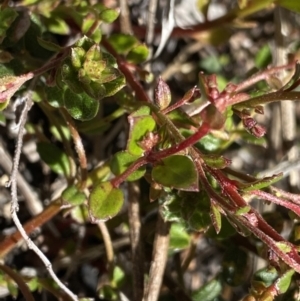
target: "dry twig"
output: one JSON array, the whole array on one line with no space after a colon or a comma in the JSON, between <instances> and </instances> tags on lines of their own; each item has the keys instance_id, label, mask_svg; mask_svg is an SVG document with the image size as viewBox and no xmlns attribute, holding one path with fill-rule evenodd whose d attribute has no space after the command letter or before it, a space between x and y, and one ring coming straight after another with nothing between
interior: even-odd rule
<instances>
[{"instance_id":1,"label":"dry twig","mask_svg":"<svg viewBox=\"0 0 300 301\"><path fill-rule=\"evenodd\" d=\"M157 301L159 296L160 291L163 277L166 264L167 260L168 249L169 243L169 237L170 223L164 221L160 213L159 212L156 228L156 233L154 243L153 255L153 259L151 264L148 283L144 293L143 301Z\"/></svg>"},{"instance_id":2,"label":"dry twig","mask_svg":"<svg viewBox=\"0 0 300 301\"><path fill-rule=\"evenodd\" d=\"M17 180L18 170L21 152L22 151L23 139L27 117L29 111L33 105L33 102L31 96L31 92L30 90L23 99L24 103L24 107L20 115L19 128L16 145L15 152L12 169L11 173L10 180L7 184L7 187L11 186L11 215L14 222L17 228L28 246L29 249L33 250L42 261L51 276L57 285L73 300L77 301L78 297L67 288L56 275L53 270L51 263L41 250L37 247L29 237L26 232L19 219L17 213L19 209L17 193Z\"/></svg>"},{"instance_id":3,"label":"dry twig","mask_svg":"<svg viewBox=\"0 0 300 301\"><path fill-rule=\"evenodd\" d=\"M139 202L140 190L138 184L129 182L128 185L128 198L129 202L128 207L129 222L130 230L130 236L131 244L133 273L133 289L134 301L138 301L142 299L144 286L144 266L143 249L141 241L141 231L140 208Z\"/></svg>"}]
</instances>

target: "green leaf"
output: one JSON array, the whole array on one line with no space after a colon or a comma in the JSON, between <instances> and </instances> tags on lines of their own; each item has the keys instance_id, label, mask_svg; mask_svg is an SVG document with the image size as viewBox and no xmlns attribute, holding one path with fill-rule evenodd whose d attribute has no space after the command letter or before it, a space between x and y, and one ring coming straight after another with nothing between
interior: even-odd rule
<instances>
[{"instance_id":1,"label":"green leaf","mask_svg":"<svg viewBox=\"0 0 300 301\"><path fill-rule=\"evenodd\" d=\"M195 210L188 219L188 221L187 221L189 226L192 230L202 232L206 232L211 225L212 223L209 213L205 211L198 209L199 210Z\"/></svg>"},{"instance_id":2,"label":"green leaf","mask_svg":"<svg viewBox=\"0 0 300 301\"><path fill-rule=\"evenodd\" d=\"M70 217L79 224L86 224L89 219L89 215L87 206L74 206L70 211Z\"/></svg>"},{"instance_id":3,"label":"green leaf","mask_svg":"<svg viewBox=\"0 0 300 301\"><path fill-rule=\"evenodd\" d=\"M41 37L37 37L37 42L38 40L39 45L46 49L50 51L57 52L61 51L63 48L56 44L52 42L48 41L45 40L40 38Z\"/></svg>"},{"instance_id":4,"label":"green leaf","mask_svg":"<svg viewBox=\"0 0 300 301\"><path fill-rule=\"evenodd\" d=\"M114 288L109 284L105 284L103 285L102 285L98 293L98 296L103 300L110 300L115 301L120 299L118 299L119 295L118 290Z\"/></svg>"},{"instance_id":5,"label":"green leaf","mask_svg":"<svg viewBox=\"0 0 300 301\"><path fill-rule=\"evenodd\" d=\"M33 292L34 291L36 291L39 287L39 282L37 278L35 277L31 279L27 282L26 283L27 287L28 285L29 290Z\"/></svg>"},{"instance_id":6,"label":"green leaf","mask_svg":"<svg viewBox=\"0 0 300 301\"><path fill-rule=\"evenodd\" d=\"M62 192L61 198L62 204L63 205L69 205L74 206L81 205L86 199L86 197L84 193L80 191L79 190L76 186L77 185L72 185L68 187Z\"/></svg>"},{"instance_id":7,"label":"green leaf","mask_svg":"<svg viewBox=\"0 0 300 301\"><path fill-rule=\"evenodd\" d=\"M245 207L241 207L236 210L235 214L238 215L243 215L247 213L251 210L251 206L243 206Z\"/></svg>"},{"instance_id":8,"label":"green leaf","mask_svg":"<svg viewBox=\"0 0 300 301\"><path fill-rule=\"evenodd\" d=\"M128 117L130 128L129 137L127 145L127 149L129 153L136 156L140 156L144 153L144 149L140 146L140 142L142 142L143 138L145 138L148 133L153 132L156 126L156 123L152 116L148 115L144 116L135 116L135 112Z\"/></svg>"},{"instance_id":9,"label":"green leaf","mask_svg":"<svg viewBox=\"0 0 300 301\"><path fill-rule=\"evenodd\" d=\"M259 50L255 57L255 66L260 69L263 68L265 68L271 63L272 57L270 48L268 44L266 44Z\"/></svg>"},{"instance_id":10,"label":"green leaf","mask_svg":"<svg viewBox=\"0 0 300 301\"><path fill-rule=\"evenodd\" d=\"M207 72L212 73L221 73L223 67L218 56L215 55L211 55L207 57L206 58L205 60L201 60L199 64L201 68L201 69L205 69Z\"/></svg>"},{"instance_id":11,"label":"green leaf","mask_svg":"<svg viewBox=\"0 0 300 301\"><path fill-rule=\"evenodd\" d=\"M219 296L222 290L222 286L220 281L216 280L212 280L203 286L198 290L192 294L192 300L195 301L212 301L217 297Z\"/></svg>"},{"instance_id":12,"label":"green leaf","mask_svg":"<svg viewBox=\"0 0 300 301\"><path fill-rule=\"evenodd\" d=\"M191 125L194 126L199 126L199 124L189 117L187 113L185 111L181 110L174 110L167 114L167 116L175 123L186 127L187 126Z\"/></svg>"},{"instance_id":13,"label":"green leaf","mask_svg":"<svg viewBox=\"0 0 300 301\"><path fill-rule=\"evenodd\" d=\"M99 18L106 23L111 23L115 21L118 17L119 15L119 11L112 9L106 9L104 10L100 13Z\"/></svg>"},{"instance_id":14,"label":"green leaf","mask_svg":"<svg viewBox=\"0 0 300 301\"><path fill-rule=\"evenodd\" d=\"M6 64L12 61L14 58L10 52L2 50L0 50L0 63L2 64ZM3 70L8 69L3 66L5 65L1 65L0 76L4 75L6 73L4 73L5 71ZM6 75L10 75L14 73L9 73L11 74L7 74ZM8 70L7 70L7 73L10 71Z\"/></svg>"},{"instance_id":15,"label":"green leaf","mask_svg":"<svg viewBox=\"0 0 300 301\"><path fill-rule=\"evenodd\" d=\"M111 162L111 168L112 172L116 175L120 175L122 173L133 163L140 157L132 155L126 151L122 151L115 154ZM144 175L146 171L146 168L147 167L143 166L137 170L130 175L127 179L129 181L134 181L140 178Z\"/></svg>"},{"instance_id":16,"label":"green leaf","mask_svg":"<svg viewBox=\"0 0 300 301\"><path fill-rule=\"evenodd\" d=\"M275 244L279 249L281 251L285 253L288 253L292 251L292 249L291 245L287 242L283 241L278 241L280 242L276 242Z\"/></svg>"},{"instance_id":17,"label":"green leaf","mask_svg":"<svg viewBox=\"0 0 300 301\"><path fill-rule=\"evenodd\" d=\"M111 282L112 286L118 288L125 282L126 276L125 272L118 266L115 266L114 270L113 271L112 281Z\"/></svg>"},{"instance_id":18,"label":"green leaf","mask_svg":"<svg viewBox=\"0 0 300 301\"><path fill-rule=\"evenodd\" d=\"M48 28L49 31L55 34L63 35L67 35L70 34L70 28L66 21L55 15L54 17L53 15L49 18L45 19L45 23Z\"/></svg>"},{"instance_id":19,"label":"green leaf","mask_svg":"<svg viewBox=\"0 0 300 301\"><path fill-rule=\"evenodd\" d=\"M81 121L88 120L89 120L95 117L98 111L99 107L99 102L96 100L92 98L85 93L77 94L73 93L70 89L67 89L64 94L64 106L65 106L67 110L74 119L83 120Z\"/></svg>"},{"instance_id":20,"label":"green leaf","mask_svg":"<svg viewBox=\"0 0 300 301\"><path fill-rule=\"evenodd\" d=\"M85 51L87 51L96 43L93 40L86 36L84 36L76 42L74 46L78 47L82 47Z\"/></svg>"},{"instance_id":21,"label":"green leaf","mask_svg":"<svg viewBox=\"0 0 300 301\"><path fill-rule=\"evenodd\" d=\"M295 12L300 13L300 5L299 1L291 0L277 0L276 2L277 4Z\"/></svg>"},{"instance_id":22,"label":"green leaf","mask_svg":"<svg viewBox=\"0 0 300 301\"><path fill-rule=\"evenodd\" d=\"M82 47L72 47L71 49L70 56L72 64L73 67L78 70L79 69L81 68L85 58L86 52Z\"/></svg>"},{"instance_id":23,"label":"green leaf","mask_svg":"<svg viewBox=\"0 0 300 301\"><path fill-rule=\"evenodd\" d=\"M251 143L252 144L261 146L265 148L267 147L267 141L265 137L258 138L247 132L248 131L243 130L240 134L241 139L247 143Z\"/></svg>"},{"instance_id":24,"label":"green leaf","mask_svg":"<svg viewBox=\"0 0 300 301\"><path fill-rule=\"evenodd\" d=\"M211 203L211 217L213 225L217 234L219 234L220 231L222 226L222 219L221 215L220 210L217 205L213 203L213 200Z\"/></svg>"},{"instance_id":25,"label":"green leaf","mask_svg":"<svg viewBox=\"0 0 300 301\"><path fill-rule=\"evenodd\" d=\"M201 155L201 157L205 162L207 165L213 168L222 169L228 166L230 162L230 160L228 160L222 156L210 155Z\"/></svg>"},{"instance_id":26,"label":"green leaf","mask_svg":"<svg viewBox=\"0 0 300 301\"><path fill-rule=\"evenodd\" d=\"M2 127L6 126L6 117L4 113L3 115L3 111L2 113L0 108L0 126L4 126Z\"/></svg>"},{"instance_id":27,"label":"green leaf","mask_svg":"<svg viewBox=\"0 0 300 301\"><path fill-rule=\"evenodd\" d=\"M124 74L119 73L117 78L116 79L109 82L103 84L103 85L105 88L105 97L113 96L114 95L118 92L126 85L126 81L124 76L122 75Z\"/></svg>"},{"instance_id":28,"label":"green leaf","mask_svg":"<svg viewBox=\"0 0 300 301\"><path fill-rule=\"evenodd\" d=\"M139 117L144 116L151 115L151 109L147 106L143 106L139 108L137 108L139 109L135 111L129 116L132 117Z\"/></svg>"},{"instance_id":29,"label":"green leaf","mask_svg":"<svg viewBox=\"0 0 300 301\"><path fill-rule=\"evenodd\" d=\"M211 134L209 134L205 136L195 145L200 149L207 152L212 152L217 151L221 144L221 140L218 138L217 138Z\"/></svg>"},{"instance_id":30,"label":"green leaf","mask_svg":"<svg viewBox=\"0 0 300 301\"><path fill-rule=\"evenodd\" d=\"M162 205L162 215L165 221L175 222L179 222L179 223L183 221L182 216L182 206L181 199L176 192L176 194L168 193L170 194L164 194L160 195L159 201Z\"/></svg>"},{"instance_id":31,"label":"green leaf","mask_svg":"<svg viewBox=\"0 0 300 301\"><path fill-rule=\"evenodd\" d=\"M119 76L120 76L120 73L118 69L111 67L106 67L104 63L103 62L100 66L99 70L102 68L101 72L99 72L99 76L97 73L97 77L96 77L92 79L102 84L107 83L108 83L114 80ZM93 67L96 68L96 66Z\"/></svg>"},{"instance_id":32,"label":"green leaf","mask_svg":"<svg viewBox=\"0 0 300 301\"><path fill-rule=\"evenodd\" d=\"M139 64L147 60L147 59L149 55L149 51L148 47L144 44L140 44L132 48L129 52L126 57L127 61L135 64Z\"/></svg>"},{"instance_id":33,"label":"green leaf","mask_svg":"<svg viewBox=\"0 0 300 301\"><path fill-rule=\"evenodd\" d=\"M68 86L74 93L78 94L83 92L83 88L77 71L73 68L71 59L66 59L60 70L61 72L61 78L64 83L68 85ZM56 83L60 88L61 84L58 80L59 78L60 80L60 76L57 76ZM75 63L79 63L78 61Z\"/></svg>"},{"instance_id":34,"label":"green leaf","mask_svg":"<svg viewBox=\"0 0 300 301\"><path fill-rule=\"evenodd\" d=\"M62 175L69 176L70 174L70 168L68 158L66 154L54 144L46 142L41 142L37 144L37 150L40 155L42 160L55 172L59 174L64 174Z\"/></svg>"},{"instance_id":35,"label":"green leaf","mask_svg":"<svg viewBox=\"0 0 300 301\"><path fill-rule=\"evenodd\" d=\"M240 285L244 282L246 277L244 276L247 274L248 264L248 257L246 252L234 244L229 246L226 250L223 258L222 269L222 277L225 281L225 282L231 286L236 286Z\"/></svg>"},{"instance_id":36,"label":"green leaf","mask_svg":"<svg viewBox=\"0 0 300 301\"><path fill-rule=\"evenodd\" d=\"M46 85L45 89L46 97L47 102L52 106L56 108L63 107L64 105L63 92L64 91L56 86L54 87L47 87Z\"/></svg>"},{"instance_id":37,"label":"green leaf","mask_svg":"<svg viewBox=\"0 0 300 301\"><path fill-rule=\"evenodd\" d=\"M221 223L222 227L219 233L217 234L214 228L210 227L206 233L206 235L209 237L216 240L222 240L227 239L232 236L236 234L236 230L228 220L227 218L221 215Z\"/></svg>"},{"instance_id":38,"label":"green leaf","mask_svg":"<svg viewBox=\"0 0 300 301\"><path fill-rule=\"evenodd\" d=\"M278 277L278 273L276 269L273 267L268 267L258 270L254 275L254 280L258 282L263 282L266 287L270 286Z\"/></svg>"},{"instance_id":39,"label":"green leaf","mask_svg":"<svg viewBox=\"0 0 300 301\"><path fill-rule=\"evenodd\" d=\"M290 269L291 270L286 271L275 283L276 288L279 290L280 294L281 294L285 293L288 289L291 283L292 277L294 275L295 271Z\"/></svg>"},{"instance_id":40,"label":"green leaf","mask_svg":"<svg viewBox=\"0 0 300 301\"><path fill-rule=\"evenodd\" d=\"M122 191L118 188L114 188L110 182L104 182L95 186L92 190L89 199L89 214L92 222L105 221L111 218L117 214L121 209L123 205L124 199Z\"/></svg>"},{"instance_id":41,"label":"green leaf","mask_svg":"<svg viewBox=\"0 0 300 301\"><path fill-rule=\"evenodd\" d=\"M106 90L103 84L100 84L92 81L92 82L87 81L79 76L80 81L84 91L88 96L98 101L102 99L106 96Z\"/></svg>"},{"instance_id":42,"label":"green leaf","mask_svg":"<svg viewBox=\"0 0 300 301\"><path fill-rule=\"evenodd\" d=\"M114 49L120 54L125 54L129 52L133 47L139 43L139 41L134 37L135 36L118 33L116 34L112 34L108 39L108 40Z\"/></svg>"},{"instance_id":43,"label":"green leaf","mask_svg":"<svg viewBox=\"0 0 300 301\"><path fill-rule=\"evenodd\" d=\"M170 241L169 248L177 251L188 248L190 244L190 235L186 232L185 227L181 224L177 223L173 223L171 226L170 233Z\"/></svg>"},{"instance_id":44,"label":"green leaf","mask_svg":"<svg viewBox=\"0 0 300 301\"><path fill-rule=\"evenodd\" d=\"M0 45L6 36L6 32L17 17L18 15L15 9L9 7L5 7L5 8L0 10L0 21L1 19L0 26Z\"/></svg>"},{"instance_id":45,"label":"green leaf","mask_svg":"<svg viewBox=\"0 0 300 301\"><path fill-rule=\"evenodd\" d=\"M101 61L103 57L101 52L100 45L96 44L93 45L93 46L89 48L89 49L86 53L85 57L85 61Z\"/></svg>"},{"instance_id":46,"label":"green leaf","mask_svg":"<svg viewBox=\"0 0 300 301\"><path fill-rule=\"evenodd\" d=\"M280 174L274 175L270 177L265 177L256 181L248 183L239 183L238 185L240 190L247 192L247 191L258 190L265 188L273 184L282 179L283 175L281 172Z\"/></svg>"},{"instance_id":47,"label":"green leaf","mask_svg":"<svg viewBox=\"0 0 300 301\"><path fill-rule=\"evenodd\" d=\"M17 299L18 293L19 293L18 286L13 282L9 281L8 283L7 281L7 289L8 289L11 296L15 299Z\"/></svg>"},{"instance_id":48,"label":"green leaf","mask_svg":"<svg viewBox=\"0 0 300 301\"><path fill-rule=\"evenodd\" d=\"M152 173L152 177L154 181L164 186L169 187L175 188L180 190L193 191L198 191L198 174L196 171L194 164L191 159L186 156L180 155L174 155L164 159L159 163L153 167Z\"/></svg>"}]
</instances>

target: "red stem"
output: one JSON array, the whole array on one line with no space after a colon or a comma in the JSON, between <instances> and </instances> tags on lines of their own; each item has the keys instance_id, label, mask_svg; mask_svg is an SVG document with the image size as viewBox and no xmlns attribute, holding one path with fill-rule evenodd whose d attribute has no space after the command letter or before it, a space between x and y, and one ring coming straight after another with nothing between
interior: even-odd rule
<instances>
[{"instance_id":1,"label":"red stem","mask_svg":"<svg viewBox=\"0 0 300 301\"><path fill-rule=\"evenodd\" d=\"M194 97L195 93L199 91L197 87L198 86L194 86L189 92L185 93L189 95L184 95L184 97L172 105L168 107L163 110L162 109L162 113L166 115L167 114L172 111L182 106L187 102L188 102Z\"/></svg>"},{"instance_id":2,"label":"red stem","mask_svg":"<svg viewBox=\"0 0 300 301\"><path fill-rule=\"evenodd\" d=\"M149 153L148 157L148 161L151 162L157 162L157 161L174 154L184 150L189 147L195 144L209 132L210 128L209 124L205 123L203 123L198 130L198 131L178 144L167 149L160 151L156 153Z\"/></svg>"},{"instance_id":3,"label":"red stem","mask_svg":"<svg viewBox=\"0 0 300 301\"><path fill-rule=\"evenodd\" d=\"M115 57L117 61L118 65L119 68L124 75L128 83L131 87L132 89L135 93L136 98L140 101L151 103L150 99L139 82L135 79L133 75L129 69L127 65L117 53L107 40L103 37L101 42L103 46L107 49L107 51Z\"/></svg>"},{"instance_id":4,"label":"red stem","mask_svg":"<svg viewBox=\"0 0 300 301\"><path fill-rule=\"evenodd\" d=\"M234 91L234 92L238 92L242 91L258 82L262 80L266 80L269 76L273 74L287 69L291 69L295 67L295 62L293 62L288 64L276 67L272 67L272 68L265 70L255 74L248 79L241 83L237 85L235 90Z\"/></svg>"},{"instance_id":5,"label":"red stem","mask_svg":"<svg viewBox=\"0 0 300 301\"><path fill-rule=\"evenodd\" d=\"M281 259L288 265L292 268L299 273L300 273L300 257L297 253L294 246L285 241L281 236L278 237L282 238L277 240L278 239L273 240L264 230L251 224L247 219L242 216L237 217L241 223L245 225L251 232L267 245L271 250L275 252L280 259ZM280 249L276 242L284 242L290 245L291 249L291 252L286 253ZM274 231L277 233L275 230Z\"/></svg>"},{"instance_id":6,"label":"red stem","mask_svg":"<svg viewBox=\"0 0 300 301\"><path fill-rule=\"evenodd\" d=\"M118 187L121 183L125 181L127 177L139 168L146 164L147 164L147 159L146 157L142 157L137 160L124 171L123 173L111 180L111 184L115 187Z\"/></svg>"},{"instance_id":7,"label":"red stem","mask_svg":"<svg viewBox=\"0 0 300 301\"><path fill-rule=\"evenodd\" d=\"M300 215L300 206L293 203L279 198L264 191L258 190L253 190L255 191L250 191L251 196L252 195L255 195L267 201L269 201L287 208L291 210L297 214L299 217Z\"/></svg>"},{"instance_id":8,"label":"red stem","mask_svg":"<svg viewBox=\"0 0 300 301\"><path fill-rule=\"evenodd\" d=\"M216 178L221 186L223 193L227 195L232 202L234 202L235 209L236 208L242 208L246 206L248 206L247 202L241 197L237 190L237 187L227 178L223 175L222 171L218 170L215 170L211 168L207 167L208 171ZM254 214L257 220L257 228L258 228L264 233L276 241L284 241L283 237L276 232L263 218L254 208L251 208L248 214L249 217L252 214ZM219 195L217 199L218 201L219 199ZM246 215L244 219L247 219ZM236 217L238 217L237 214Z\"/></svg>"}]
</instances>

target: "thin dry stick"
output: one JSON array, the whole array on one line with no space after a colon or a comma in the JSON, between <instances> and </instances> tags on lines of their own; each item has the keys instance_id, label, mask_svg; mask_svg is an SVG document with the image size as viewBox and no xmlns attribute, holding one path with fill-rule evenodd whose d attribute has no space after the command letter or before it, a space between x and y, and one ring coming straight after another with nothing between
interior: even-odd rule
<instances>
[{"instance_id":1,"label":"thin dry stick","mask_svg":"<svg viewBox=\"0 0 300 301\"><path fill-rule=\"evenodd\" d=\"M182 268L183 273L187 270L191 262L195 257L197 246L197 244L199 240L199 234L193 234L188 251L182 262L181 268Z\"/></svg>"},{"instance_id":2,"label":"thin dry stick","mask_svg":"<svg viewBox=\"0 0 300 301\"><path fill-rule=\"evenodd\" d=\"M295 103L292 101L280 102L281 114L281 124L282 136L283 144L292 145L289 149L288 153L288 157L289 161L299 160L298 150L295 144L296 134L296 124ZM288 33L288 24L289 26L288 12L281 7L275 7L275 34L276 52L275 58L277 65L280 65L286 63L287 54L289 51L286 41L285 37ZM299 182L300 178L299 175L299 171L291 171L289 178L289 182L292 187L299 189ZM281 78L286 77L286 72L282 72Z\"/></svg>"},{"instance_id":3,"label":"thin dry stick","mask_svg":"<svg viewBox=\"0 0 300 301\"><path fill-rule=\"evenodd\" d=\"M38 215L32 218L32 219L25 223L23 227L28 236L31 232L33 232L36 228L40 227L46 223L61 210L61 203L60 199L56 199L58 200L55 200ZM15 248L18 244L23 238L19 231L17 231L6 237L1 241L0 246L0 258L4 257Z\"/></svg>"},{"instance_id":4,"label":"thin dry stick","mask_svg":"<svg viewBox=\"0 0 300 301\"><path fill-rule=\"evenodd\" d=\"M139 200L140 194L140 190L138 184L133 182L129 182L128 185L128 201L129 199L128 210L130 231L130 235L132 256L132 262L133 270L132 268L133 276L133 295L134 297L133 301L138 301L142 300L143 295L144 283L144 266L143 249L141 241L141 230L140 209Z\"/></svg>"},{"instance_id":5,"label":"thin dry stick","mask_svg":"<svg viewBox=\"0 0 300 301\"><path fill-rule=\"evenodd\" d=\"M108 230L106 225L105 222L100 222L97 224L101 232L105 247L108 264L108 273L110 278L111 278L113 274L114 264L114 253L112 241Z\"/></svg>"},{"instance_id":6,"label":"thin dry stick","mask_svg":"<svg viewBox=\"0 0 300 301\"><path fill-rule=\"evenodd\" d=\"M130 17L127 0L119 0L120 10L120 20L121 32L125 34L131 34L133 33L131 24Z\"/></svg>"},{"instance_id":7,"label":"thin dry stick","mask_svg":"<svg viewBox=\"0 0 300 301\"><path fill-rule=\"evenodd\" d=\"M151 264L149 278L147 287L145 291L143 301L157 301L159 296L160 291L163 277L167 261L168 250L169 244L169 237L170 223L164 221L160 213L159 212L156 228L156 234L154 242L153 256L153 260Z\"/></svg>"},{"instance_id":8,"label":"thin dry stick","mask_svg":"<svg viewBox=\"0 0 300 301\"><path fill-rule=\"evenodd\" d=\"M17 285L19 289L22 293L26 301L35 301L35 300L27 285L21 276L14 270L8 266L0 264L0 270L9 276Z\"/></svg>"},{"instance_id":9,"label":"thin dry stick","mask_svg":"<svg viewBox=\"0 0 300 301\"><path fill-rule=\"evenodd\" d=\"M155 24L156 14L158 2L158 0L150 0L149 2L148 13L147 21L148 19L147 26L146 41L147 45L151 45L153 41L155 32ZM152 50L150 54L152 57Z\"/></svg>"},{"instance_id":10,"label":"thin dry stick","mask_svg":"<svg viewBox=\"0 0 300 301\"><path fill-rule=\"evenodd\" d=\"M86 187L87 179L87 161L83 144L80 136L71 117L70 116L63 108L61 111L65 119L68 126L75 145L75 148L78 155L81 172L81 181L80 188L83 189Z\"/></svg>"},{"instance_id":11,"label":"thin dry stick","mask_svg":"<svg viewBox=\"0 0 300 301\"><path fill-rule=\"evenodd\" d=\"M25 200L26 206L27 207L29 212L34 216L38 214L43 211L43 205L41 201L40 201L32 190L32 189L22 175L18 172L17 175L17 185L21 193ZM12 169L12 160L10 156L4 149L0 144L0 165L7 174L10 174Z\"/></svg>"},{"instance_id":12,"label":"thin dry stick","mask_svg":"<svg viewBox=\"0 0 300 301\"><path fill-rule=\"evenodd\" d=\"M19 129L17 139L15 152L11 174L10 180L7 184L7 187L11 186L11 215L14 222L17 228L21 234L23 238L27 244L28 248L34 251L44 264L49 273L58 286L73 300L77 301L78 297L67 288L60 280L53 271L51 263L48 259L43 253L33 242L29 237L26 232L18 218L17 213L19 209L17 194L17 181L18 169L22 147L26 120L27 120L27 115L33 104L31 97L30 92L24 98L25 104L20 116Z\"/></svg>"},{"instance_id":13,"label":"thin dry stick","mask_svg":"<svg viewBox=\"0 0 300 301\"><path fill-rule=\"evenodd\" d=\"M148 47L149 53L148 57L148 61L143 68L147 71L152 72L152 65L150 61L152 59L153 55L153 49L152 45L155 33L156 14L158 2L158 0L150 0L148 5L147 24L147 30L145 38L146 43ZM149 98L152 99L154 90L153 89L153 83L151 86L151 84L146 87L146 92Z\"/></svg>"}]
</instances>

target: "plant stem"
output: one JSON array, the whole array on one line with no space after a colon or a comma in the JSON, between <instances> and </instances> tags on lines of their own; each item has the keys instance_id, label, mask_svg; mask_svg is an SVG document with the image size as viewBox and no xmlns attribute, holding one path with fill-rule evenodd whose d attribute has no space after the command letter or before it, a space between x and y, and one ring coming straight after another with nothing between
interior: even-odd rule
<instances>
[{"instance_id":1,"label":"plant stem","mask_svg":"<svg viewBox=\"0 0 300 301\"><path fill-rule=\"evenodd\" d=\"M145 102L150 104L151 102L150 98L148 96L141 85L135 78L128 68L127 69L127 65L116 52L110 44L104 37L101 42L102 44L108 51L111 54L116 58L118 65L119 68L126 78L126 79L128 83L131 87L134 92L137 99L139 101Z\"/></svg>"},{"instance_id":2,"label":"plant stem","mask_svg":"<svg viewBox=\"0 0 300 301\"><path fill-rule=\"evenodd\" d=\"M235 90L233 91L235 92L239 92L244 90L252 86L258 82L264 80L265 80L272 75L281 71L283 71L289 69L295 68L295 62L293 62L288 64L276 67L273 67L255 74L248 79L237 85Z\"/></svg>"},{"instance_id":3,"label":"plant stem","mask_svg":"<svg viewBox=\"0 0 300 301\"><path fill-rule=\"evenodd\" d=\"M40 227L46 223L55 216L59 211L60 213L61 207L60 200L58 199L54 201L40 213L24 224L23 228L27 234L28 235L35 230L35 229ZM18 231L6 237L5 238L5 239L1 241L0 246L0 258L1 258L5 257L8 253L12 251L13 248L17 246L17 245L23 238L21 234Z\"/></svg>"},{"instance_id":4,"label":"plant stem","mask_svg":"<svg viewBox=\"0 0 300 301\"><path fill-rule=\"evenodd\" d=\"M263 199L264 200L268 201L289 209L299 216L300 216L300 208L299 204L296 204L292 202L282 199L279 198L275 196L264 191L258 190L255 190L248 192L252 195L254 195Z\"/></svg>"},{"instance_id":5,"label":"plant stem","mask_svg":"<svg viewBox=\"0 0 300 301\"><path fill-rule=\"evenodd\" d=\"M81 191L82 190L86 187L87 179L87 161L85 153L85 150L80 136L71 117L70 116L63 108L61 111L65 119L68 126L75 145L75 148L78 155L81 172L80 187Z\"/></svg>"},{"instance_id":6,"label":"plant stem","mask_svg":"<svg viewBox=\"0 0 300 301\"><path fill-rule=\"evenodd\" d=\"M141 231L140 208L139 202L140 196L140 191L138 183L133 182L129 182L128 185L128 202L129 200L128 209L129 226L131 246L132 258L132 265L133 287L133 294L134 298L133 301L138 301L142 300L144 287L144 264L143 251L141 237Z\"/></svg>"},{"instance_id":7,"label":"plant stem","mask_svg":"<svg viewBox=\"0 0 300 301\"><path fill-rule=\"evenodd\" d=\"M78 297L70 290L62 282L57 276L54 272L50 261L38 247L33 242L29 237L26 232L19 219L17 213L19 209L17 191L17 179L18 169L20 158L23 142L23 138L25 129L25 125L27 118L28 113L32 106L33 102L31 96L31 89L24 98L25 104L20 116L19 129L17 139L15 152L11 174L10 180L7 186L11 185L11 216L18 230L25 241L29 249L33 250L41 260L44 264L49 273L52 278L62 291L64 291L72 300L77 301Z\"/></svg>"},{"instance_id":8,"label":"plant stem","mask_svg":"<svg viewBox=\"0 0 300 301\"><path fill-rule=\"evenodd\" d=\"M167 256L169 243L169 237L170 223L164 221L159 212L158 217L156 228L156 232L153 249L153 253L148 283L145 291L143 301L157 301L159 294L162 282L164 272L167 260Z\"/></svg>"},{"instance_id":9,"label":"plant stem","mask_svg":"<svg viewBox=\"0 0 300 301\"><path fill-rule=\"evenodd\" d=\"M107 260L108 264L108 271L109 279L112 280L114 267L114 252L111 239L110 234L105 223L103 222L102 222L97 223L97 224L101 232L105 247Z\"/></svg>"},{"instance_id":10,"label":"plant stem","mask_svg":"<svg viewBox=\"0 0 300 301\"><path fill-rule=\"evenodd\" d=\"M292 91L283 91L285 92L279 91L281 92L274 92L262 95L248 99L249 100L236 101L236 99L231 99L229 100L227 105L229 106L234 104L236 109L253 108L258 105L261 105L275 102L289 100L296 101L300 100L300 92Z\"/></svg>"},{"instance_id":11,"label":"plant stem","mask_svg":"<svg viewBox=\"0 0 300 301\"><path fill-rule=\"evenodd\" d=\"M0 265L0 270L6 274L16 283L18 288L22 293L26 301L35 301L35 300L27 285L24 280L23 280L21 275L8 266L1 264Z\"/></svg>"}]
</instances>

